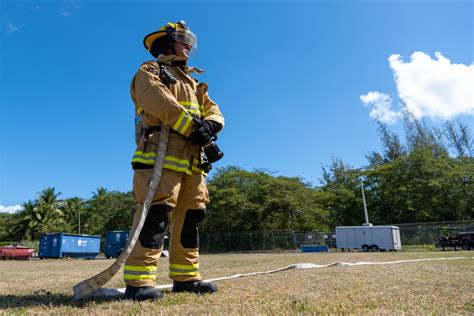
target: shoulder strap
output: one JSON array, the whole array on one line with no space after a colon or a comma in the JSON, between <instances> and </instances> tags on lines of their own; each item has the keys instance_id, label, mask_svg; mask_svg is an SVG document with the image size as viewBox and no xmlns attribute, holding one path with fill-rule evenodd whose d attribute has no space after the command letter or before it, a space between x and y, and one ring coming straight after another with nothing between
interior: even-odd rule
<instances>
[{"instance_id":1,"label":"shoulder strap","mask_svg":"<svg viewBox=\"0 0 474 316\"><path fill-rule=\"evenodd\" d=\"M169 89L169 87L171 84L175 84L177 81L177 79L171 74L166 65L162 63L158 63L160 68L160 78L163 82Z\"/></svg>"}]
</instances>

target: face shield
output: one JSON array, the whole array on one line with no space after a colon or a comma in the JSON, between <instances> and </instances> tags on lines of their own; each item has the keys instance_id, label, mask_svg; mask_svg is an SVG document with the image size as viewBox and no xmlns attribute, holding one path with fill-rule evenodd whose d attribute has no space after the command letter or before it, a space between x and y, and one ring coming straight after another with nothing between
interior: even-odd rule
<instances>
[{"instance_id":1,"label":"face shield","mask_svg":"<svg viewBox=\"0 0 474 316\"><path fill-rule=\"evenodd\" d=\"M170 35L175 41L191 46L190 52L190 56L192 56L196 55L197 51L197 39L194 33L189 30L183 29L175 29Z\"/></svg>"}]
</instances>

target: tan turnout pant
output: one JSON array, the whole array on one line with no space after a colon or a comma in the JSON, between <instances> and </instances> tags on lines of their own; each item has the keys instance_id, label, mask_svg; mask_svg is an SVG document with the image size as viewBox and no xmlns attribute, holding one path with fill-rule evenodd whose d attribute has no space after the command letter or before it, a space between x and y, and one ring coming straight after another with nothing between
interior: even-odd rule
<instances>
[{"instance_id":1,"label":"tan turnout pant","mask_svg":"<svg viewBox=\"0 0 474 316\"><path fill-rule=\"evenodd\" d=\"M138 287L145 286L155 286L157 265L163 249L164 230L169 222L170 229L169 256L169 275L172 280L179 281L192 281L201 280L199 268L198 224L203 219L205 212L205 207L209 200L208 192L203 175L195 172L191 175L181 172L163 169L162 177L156 192L148 215L138 241L125 263L124 272L125 284ZM153 169L136 169L134 176L134 193L137 200L140 204L138 208L141 209L145 199ZM139 219L137 210L134 217L133 226L137 225Z\"/></svg>"}]
</instances>

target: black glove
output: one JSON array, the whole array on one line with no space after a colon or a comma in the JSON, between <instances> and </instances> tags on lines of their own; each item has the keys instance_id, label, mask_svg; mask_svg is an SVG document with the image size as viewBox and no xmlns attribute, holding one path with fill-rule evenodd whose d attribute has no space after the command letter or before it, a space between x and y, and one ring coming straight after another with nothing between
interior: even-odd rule
<instances>
[{"instance_id":1,"label":"black glove","mask_svg":"<svg viewBox=\"0 0 474 316\"><path fill-rule=\"evenodd\" d=\"M221 124L213 121L207 120L201 120L194 118L195 126L194 131L190 134L189 139L193 145L198 145L202 146L208 144L212 139L217 132L222 128Z\"/></svg>"},{"instance_id":2,"label":"black glove","mask_svg":"<svg viewBox=\"0 0 474 316\"><path fill-rule=\"evenodd\" d=\"M222 128L222 126L221 124L211 120L202 120L203 124L207 125L209 130L211 131L212 135L213 136L217 134Z\"/></svg>"}]
</instances>

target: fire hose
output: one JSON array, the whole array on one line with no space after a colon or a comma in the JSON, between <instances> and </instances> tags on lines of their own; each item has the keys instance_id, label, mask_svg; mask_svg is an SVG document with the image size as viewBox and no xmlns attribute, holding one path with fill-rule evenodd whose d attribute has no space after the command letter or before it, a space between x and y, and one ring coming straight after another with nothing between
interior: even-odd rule
<instances>
[{"instance_id":1,"label":"fire hose","mask_svg":"<svg viewBox=\"0 0 474 316\"><path fill-rule=\"evenodd\" d=\"M413 259L379 262L364 262L366 261L352 263L350 262L335 262L327 264L301 263L292 264L285 267L265 271L237 274L229 276L203 280L206 282L212 282L235 279L250 276L270 274L291 270L308 269L324 268L338 266L351 266L374 265L387 265L420 262L467 259L474 259L474 257L449 257L447 258L435 258ZM93 293L92 298L117 298L122 297L125 291L125 288L116 289L102 288L100 290ZM155 288L162 290L168 290L172 288L172 284L155 286Z\"/></svg>"}]
</instances>

